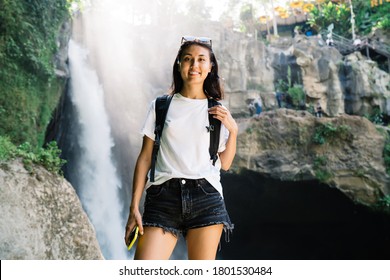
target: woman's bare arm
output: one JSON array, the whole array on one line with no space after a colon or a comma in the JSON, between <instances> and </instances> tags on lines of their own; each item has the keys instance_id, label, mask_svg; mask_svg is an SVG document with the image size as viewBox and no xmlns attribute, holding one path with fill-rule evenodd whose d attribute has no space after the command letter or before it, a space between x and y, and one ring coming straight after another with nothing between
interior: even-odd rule
<instances>
[{"instance_id":1,"label":"woman's bare arm","mask_svg":"<svg viewBox=\"0 0 390 280\"><path fill-rule=\"evenodd\" d=\"M144 135L142 147L136 163L133 179L132 198L128 220L126 226L125 241L128 246L129 242L129 237L132 230L138 224L141 236L143 233L142 218L139 210L140 202L144 189L148 172L150 168L151 164L151 159L154 142L153 140Z\"/></svg>"}]
</instances>

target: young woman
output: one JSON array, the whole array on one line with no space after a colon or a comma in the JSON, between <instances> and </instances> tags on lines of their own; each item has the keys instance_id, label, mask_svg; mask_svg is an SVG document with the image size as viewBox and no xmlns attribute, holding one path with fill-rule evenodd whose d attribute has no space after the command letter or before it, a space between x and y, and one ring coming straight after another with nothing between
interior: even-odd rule
<instances>
[{"instance_id":1,"label":"young woman","mask_svg":"<svg viewBox=\"0 0 390 280\"><path fill-rule=\"evenodd\" d=\"M161 144L156 163L154 183L149 179L144 184L151 166L152 151L155 137L154 133L156 117L154 100L151 105L143 129L143 144L136 163L133 180L133 190L129 216L126 227L125 242L129 244L131 231L138 225L140 234L134 259L169 259L177 242L180 233L186 238L189 259L215 259L223 229L227 235L232 231L233 227L225 206L220 178L220 169L229 170L236 152L237 124L227 109L220 105L208 109L208 98L222 100L223 94L218 75L218 64L212 49L211 40L207 38L184 37L173 66L172 98L166 118L161 140ZM210 135L207 128L209 124L209 114L221 121L221 127L218 159L213 166L209 151ZM140 202L144 189L146 189L144 212L142 218L139 210Z\"/></svg>"}]
</instances>

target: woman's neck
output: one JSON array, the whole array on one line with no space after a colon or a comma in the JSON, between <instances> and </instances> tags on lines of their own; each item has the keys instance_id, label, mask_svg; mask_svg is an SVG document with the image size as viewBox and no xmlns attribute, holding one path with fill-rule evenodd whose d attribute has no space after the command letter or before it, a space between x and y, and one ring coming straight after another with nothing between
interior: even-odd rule
<instances>
[{"instance_id":1,"label":"woman's neck","mask_svg":"<svg viewBox=\"0 0 390 280\"><path fill-rule=\"evenodd\" d=\"M207 98L203 90L203 86L199 87L200 86L183 86L183 87L180 93L183 96L187 98L194 99L203 99Z\"/></svg>"}]
</instances>

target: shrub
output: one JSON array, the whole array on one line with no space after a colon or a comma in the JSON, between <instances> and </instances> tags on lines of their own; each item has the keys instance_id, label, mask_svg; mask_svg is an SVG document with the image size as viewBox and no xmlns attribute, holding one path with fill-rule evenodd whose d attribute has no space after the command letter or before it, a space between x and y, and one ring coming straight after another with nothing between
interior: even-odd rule
<instances>
[{"instance_id":1,"label":"shrub","mask_svg":"<svg viewBox=\"0 0 390 280\"><path fill-rule=\"evenodd\" d=\"M293 104L292 105L296 108L297 108L301 105L302 101L304 104L305 100L305 96L306 97L302 86L300 85L294 85L294 86L288 89L288 94L291 98Z\"/></svg>"},{"instance_id":2,"label":"shrub","mask_svg":"<svg viewBox=\"0 0 390 280\"><path fill-rule=\"evenodd\" d=\"M50 115L56 105L65 81L55 77L54 57L57 51L57 41L62 23L69 19L69 8L75 0L45 0L11 1L1 1L0 16L0 134L9 136L12 143L19 144L29 141L34 147L42 146L45 129L50 119Z\"/></svg>"},{"instance_id":3,"label":"shrub","mask_svg":"<svg viewBox=\"0 0 390 280\"><path fill-rule=\"evenodd\" d=\"M350 30L351 26L350 17L350 10L347 4L343 3L335 3L328 1L311 10L310 15L308 22L310 25L312 27L319 32L326 30L330 24L334 24L334 28L333 32L344 37L351 38L351 34Z\"/></svg>"},{"instance_id":4,"label":"shrub","mask_svg":"<svg viewBox=\"0 0 390 280\"><path fill-rule=\"evenodd\" d=\"M315 133L313 137L313 143L323 145L326 141L331 142L331 141L336 139L336 138L344 140L348 140L352 139L350 131L350 127L346 125L335 126L330 122L326 122L328 123L320 123L315 129Z\"/></svg>"},{"instance_id":5,"label":"shrub","mask_svg":"<svg viewBox=\"0 0 390 280\"><path fill-rule=\"evenodd\" d=\"M57 147L57 143L53 141L47 144L45 148L34 149L30 143L26 142L22 144L17 147L13 144L11 142L8 137L4 137L0 136L0 161L7 161L13 158L19 157L22 158L25 167L28 171L32 170L32 164L38 164L44 167L51 172L61 174L61 167L67 162L60 158L61 150Z\"/></svg>"},{"instance_id":6,"label":"shrub","mask_svg":"<svg viewBox=\"0 0 390 280\"><path fill-rule=\"evenodd\" d=\"M288 83L283 80L284 79L279 79L275 85L276 92L277 91L283 93L288 91L289 87Z\"/></svg>"},{"instance_id":7,"label":"shrub","mask_svg":"<svg viewBox=\"0 0 390 280\"><path fill-rule=\"evenodd\" d=\"M383 212L387 214L390 214L390 195L385 195L376 203L375 207L377 211Z\"/></svg>"},{"instance_id":8,"label":"shrub","mask_svg":"<svg viewBox=\"0 0 390 280\"><path fill-rule=\"evenodd\" d=\"M379 107L375 107L372 112L371 114L366 114L363 116L372 122L372 123L380 125L384 125L383 116L383 115Z\"/></svg>"},{"instance_id":9,"label":"shrub","mask_svg":"<svg viewBox=\"0 0 390 280\"><path fill-rule=\"evenodd\" d=\"M327 169L327 165L328 159L326 156L316 156L314 160L313 168L315 173L316 178L321 182L325 183L329 181L332 177L332 173Z\"/></svg>"},{"instance_id":10,"label":"shrub","mask_svg":"<svg viewBox=\"0 0 390 280\"><path fill-rule=\"evenodd\" d=\"M16 148L12 143L9 138L10 137L1 137L0 135L0 161L6 161L10 159L14 156L16 152Z\"/></svg>"}]
</instances>

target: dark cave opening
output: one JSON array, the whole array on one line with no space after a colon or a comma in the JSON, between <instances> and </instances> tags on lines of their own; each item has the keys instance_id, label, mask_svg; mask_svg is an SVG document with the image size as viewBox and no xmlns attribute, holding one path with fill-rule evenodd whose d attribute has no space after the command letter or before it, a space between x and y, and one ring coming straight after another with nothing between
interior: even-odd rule
<instances>
[{"instance_id":1,"label":"dark cave opening","mask_svg":"<svg viewBox=\"0 0 390 280\"><path fill-rule=\"evenodd\" d=\"M239 175L227 173L222 175L226 205L235 228L229 243L222 241L222 248L218 253L218 259L239 259L256 260L260 259L281 260L315 260L356 259L368 260L377 259L390 259L390 216L355 203L337 189L315 181L298 182L282 181L266 178L253 171L244 171Z\"/></svg>"}]
</instances>

